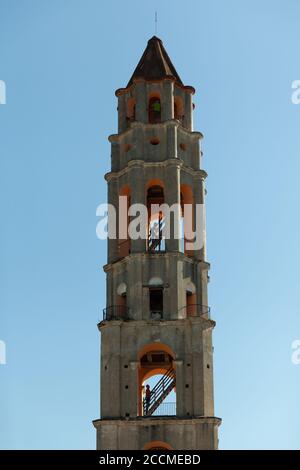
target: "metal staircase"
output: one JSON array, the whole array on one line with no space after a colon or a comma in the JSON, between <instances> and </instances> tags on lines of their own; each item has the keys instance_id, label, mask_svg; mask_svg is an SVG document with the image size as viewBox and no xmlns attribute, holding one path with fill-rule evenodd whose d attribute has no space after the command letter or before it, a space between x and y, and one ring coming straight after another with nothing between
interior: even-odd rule
<instances>
[{"instance_id":1,"label":"metal staircase","mask_svg":"<svg viewBox=\"0 0 300 470\"><path fill-rule=\"evenodd\" d=\"M149 227L148 240L148 251L154 252L157 251L163 251L164 249L163 229L164 227L164 220L160 213L158 220L154 221Z\"/></svg>"},{"instance_id":2,"label":"metal staircase","mask_svg":"<svg viewBox=\"0 0 300 470\"><path fill-rule=\"evenodd\" d=\"M148 404L145 397L143 400L143 416L151 416L160 405L174 388L176 384L176 378L174 369L171 366L167 371L160 379L155 386L151 391L151 396Z\"/></svg>"}]
</instances>

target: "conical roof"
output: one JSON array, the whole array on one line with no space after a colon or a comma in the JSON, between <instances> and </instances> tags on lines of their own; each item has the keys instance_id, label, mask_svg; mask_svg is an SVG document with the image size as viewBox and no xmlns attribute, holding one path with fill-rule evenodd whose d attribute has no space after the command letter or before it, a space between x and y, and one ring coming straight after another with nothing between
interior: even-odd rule
<instances>
[{"instance_id":1,"label":"conical roof","mask_svg":"<svg viewBox=\"0 0 300 470\"><path fill-rule=\"evenodd\" d=\"M166 78L174 78L179 84L183 85L183 84L164 47L161 39L155 36L153 36L148 42L147 46L134 72L127 85L129 87L135 78L142 78L146 80L154 80Z\"/></svg>"}]
</instances>

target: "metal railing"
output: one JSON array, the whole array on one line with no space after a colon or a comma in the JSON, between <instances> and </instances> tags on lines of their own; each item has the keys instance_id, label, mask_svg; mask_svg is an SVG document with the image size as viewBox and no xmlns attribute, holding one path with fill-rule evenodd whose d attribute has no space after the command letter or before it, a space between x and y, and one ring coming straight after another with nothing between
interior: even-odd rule
<instances>
[{"instance_id":1,"label":"metal railing","mask_svg":"<svg viewBox=\"0 0 300 470\"><path fill-rule=\"evenodd\" d=\"M190 317L194 317L205 316L210 317L210 307L205 305L197 304L190 304L192 305L187 305L178 310L180 311L179 312L183 318Z\"/></svg>"},{"instance_id":2,"label":"metal railing","mask_svg":"<svg viewBox=\"0 0 300 470\"><path fill-rule=\"evenodd\" d=\"M165 239L161 237L159 238L149 238L148 243L148 251L151 252L157 253L158 252L164 252L165 250Z\"/></svg>"},{"instance_id":3,"label":"metal railing","mask_svg":"<svg viewBox=\"0 0 300 470\"><path fill-rule=\"evenodd\" d=\"M162 402L158 407L153 413L152 416L172 416L176 415L176 402Z\"/></svg>"},{"instance_id":4,"label":"metal railing","mask_svg":"<svg viewBox=\"0 0 300 470\"><path fill-rule=\"evenodd\" d=\"M126 320L130 319L129 313L129 309L127 306L123 305L113 305L103 309L103 321L108 320Z\"/></svg>"},{"instance_id":5,"label":"metal railing","mask_svg":"<svg viewBox=\"0 0 300 470\"><path fill-rule=\"evenodd\" d=\"M127 306L123 305L113 305L103 309L103 317L102 321L109 320L130 320L130 310ZM206 318L210 318L210 307L205 305L197 304L192 304L183 307L178 311L179 315L179 318L198 317L202 316ZM150 315L151 319L156 320L163 320L164 316L163 311L159 310L151 310Z\"/></svg>"},{"instance_id":6,"label":"metal railing","mask_svg":"<svg viewBox=\"0 0 300 470\"><path fill-rule=\"evenodd\" d=\"M143 411L144 416L148 416L153 414L158 408L162 403L167 396L173 389L176 383L176 379L175 370L171 366L166 372L160 379L155 386L151 391L150 401L147 401L146 396L143 400Z\"/></svg>"}]
</instances>

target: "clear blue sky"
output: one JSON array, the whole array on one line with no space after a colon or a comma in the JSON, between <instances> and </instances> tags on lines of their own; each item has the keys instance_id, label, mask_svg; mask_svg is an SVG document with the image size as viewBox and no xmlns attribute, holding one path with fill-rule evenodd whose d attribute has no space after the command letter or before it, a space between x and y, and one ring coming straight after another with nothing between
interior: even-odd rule
<instances>
[{"instance_id":1,"label":"clear blue sky","mask_svg":"<svg viewBox=\"0 0 300 470\"><path fill-rule=\"evenodd\" d=\"M110 166L110 147L106 137L117 130L115 89L125 86L150 37L154 34L154 12L157 7L159 17L158 32L184 82L196 88L195 128L204 133L204 166L209 175L207 204L208 258L211 263L210 305L217 324L214 334L215 358L215 395L216 415L224 418L220 433L220 448L299 449L300 386L300 367L291 363L291 342L300 337L299 290L300 107L291 103L291 82L300 78L299 0L257 0L117 1L81 0L0 0L0 77L7 85L7 105L0 105L0 201L1 225L0 306L1 310L0 337L7 344L7 365L0 367L0 448L67 448L95 448L95 433L91 421L99 416L99 335L96 325L105 302L105 279L102 267L106 260L106 244L96 238L96 206L107 198L103 176Z\"/></svg>"}]
</instances>

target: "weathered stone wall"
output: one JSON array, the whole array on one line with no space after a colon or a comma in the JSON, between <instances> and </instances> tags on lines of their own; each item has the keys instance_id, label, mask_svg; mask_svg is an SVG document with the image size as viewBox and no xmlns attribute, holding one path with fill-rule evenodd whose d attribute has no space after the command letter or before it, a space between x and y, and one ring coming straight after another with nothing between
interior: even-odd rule
<instances>
[{"instance_id":1,"label":"weathered stone wall","mask_svg":"<svg viewBox=\"0 0 300 470\"><path fill-rule=\"evenodd\" d=\"M203 418L187 420L178 420L162 418L156 419L142 418L134 421L130 420L122 421L119 420L95 421L94 424L97 430L97 448L104 450L118 449L123 450L129 449L134 450L140 450L147 446L150 442L160 441L166 443L174 450L201 450L218 449L218 443L217 430L221 420L217 418Z\"/></svg>"}]
</instances>

